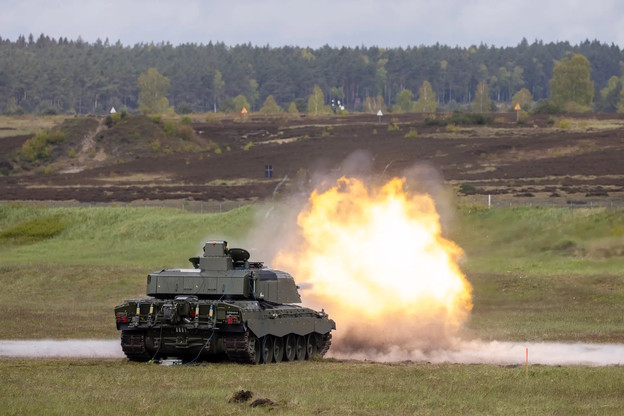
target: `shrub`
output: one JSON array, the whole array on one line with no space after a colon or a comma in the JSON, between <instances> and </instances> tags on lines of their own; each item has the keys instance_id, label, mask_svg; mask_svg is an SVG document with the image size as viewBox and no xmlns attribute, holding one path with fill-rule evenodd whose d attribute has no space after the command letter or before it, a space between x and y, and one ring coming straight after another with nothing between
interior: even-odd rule
<instances>
[{"instance_id":1,"label":"shrub","mask_svg":"<svg viewBox=\"0 0 624 416\"><path fill-rule=\"evenodd\" d=\"M150 147L151 149L154 153L158 153L160 151L161 147L161 143L159 139L156 139L150 143Z\"/></svg>"},{"instance_id":2,"label":"shrub","mask_svg":"<svg viewBox=\"0 0 624 416\"><path fill-rule=\"evenodd\" d=\"M477 193L478 192L478 188L471 184L467 183L461 183L459 187L459 192L465 195L473 195Z\"/></svg>"},{"instance_id":3,"label":"shrub","mask_svg":"<svg viewBox=\"0 0 624 416\"><path fill-rule=\"evenodd\" d=\"M566 130L571 128L571 121L565 118L561 118L555 122L555 127L557 128Z\"/></svg>"},{"instance_id":4,"label":"shrub","mask_svg":"<svg viewBox=\"0 0 624 416\"><path fill-rule=\"evenodd\" d=\"M448 124L447 126L446 124L445 130L450 133L459 133L461 130L461 128L454 124Z\"/></svg>"},{"instance_id":5,"label":"shrub","mask_svg":"<svg viewBox=\"0 0 624 416\"><path fill-rule=\"evenodd\" d=\"M414 128L410 128L408 134L407 132L404 136L404 138L408 139L412 138L416 138L418 137L418 133L416 129Z\"/></svg>"},{"instance_id":6,"label":"shrub","mask_svg":"<svg viewBox=\"0 0 624 416\"><path fill-rule=\"evenodd\" d=\"M40 112L41 115L48 116L58 115L58 111L56 108L52 107L47 107L43 109Z\"/></svg>"},{"instance_id":7,"label":"shrub","mask_svg":"<svg viewBox=\"0 0 624 416\"><path fill-rule=\"evenodd\" d=\"M178 132L177 125L175 122L171 121L166 121L163 128L165 132L168 136L176 136Z\"/></svg>"},{"instance_id":8,"label":"shrub","mask_svg":"<svg viewBox=\"0 0 624 416\"><path fill-rule=\"evenodd\" d=\"M64 140L64 134L60 131L51 131L47 130L37 133L33 138L29 139L22 145L21 152L21 156L26 160L31 162L36 160L48 158L51 155L52 145L60 143Z\"/></svg>"},{"instance_id":9,"label":"shrub","mask_svg":"<svg viewBox=\"0 0 624 416\"><path fill-rule=\"evenodd\" d=\"M392 123L388 125L387 130L389 132L393 132L400 131L401 129L399 125L395 123Z\"/></svg>"},{"instance_id":10,"label":"shrub","mask_svg":"<svg viewBox=\"0 0 624 416\"><path fill-rule=\"evenodd\" d=\"M244 151L249 151L253 146L253 142L251 141L249 141L243 148Z\"/></svg>"},{"instance_id":11,"label":"shrub","mask_svg":"<svg viewBox=\"0 0 624 416\"><path fill-rule=\"evenodd\" d=\"M581 104L574 102L567 102L564 107L564 111L567 113L586 113L591 111L592 110L590 106L585 106Z\"/></svg>"},{"instance_id":12,"label":"shrub","mask_svg":"<svg viewBox=\"0 0 624 416\"><path fill-rule=\"evenodd\" d=\"M425 125L446 126L450 124L459 125L484 125L492 123L492 118L480 113L468 113L454 112L451 116L447 117L437 118L439 117L429 117L424 120Z\"/></svg>"},{"instance_id":13,"label":"shrub","mask_svg":"<svg viewBox=\"0 0 624 416\"><path fill-rule=\"evenodd\" d=\"M196 137L195 130L189 125L185 124L178 127L178 136L184 140L187 141L191 141L195 139Z\"/></svg>"},{"instance_id":14,"label":"shrub","mask_svg":"<svg viewBox=\"0 0 624 416\"><path fill-rule=\"evenodd\" d=\"M544 100L538 102L535 106L532 111L533 114L559 114L563 113L562 108L554 104L548 100Z\"/></svg>"},{"instance_id":15,"label":"shrub","mask_svg":"<svg viewBox=\"0 0 624 416\"><path fill-rule=\"evenodd\" d=\"M192 113L193 109L192 105L190 103L186 102L181 102L176 106L175 111L178 114L188 114Z\"/></svg>"},{"instance_id":16,"label":"shrub","mask_svg":"<svg viewBox=\"0 0 624 416\"><path fill-rule=\"evenodd\" d=\"M48 216L50 217L37 218L20 222L7 228L0 232L0 240L9 240L20 243L28 243L42 240L52 238L59 234L65 229L65 225L58 216Z\"/></svg>"}]
</instances>

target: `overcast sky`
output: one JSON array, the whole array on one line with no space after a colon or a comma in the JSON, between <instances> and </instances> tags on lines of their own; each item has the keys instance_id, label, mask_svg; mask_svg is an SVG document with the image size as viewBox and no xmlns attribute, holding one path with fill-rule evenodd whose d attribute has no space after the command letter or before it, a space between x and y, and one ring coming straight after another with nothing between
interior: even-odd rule
<instances>
[{"instance_id":1,"label":"overcast sky","mask_svg":"<svg viewBox=\"0 0 624 416\"><path fill-rule=\"evenodd\" d=\"M545 42L568 41L574 44L587 39L624 46L624 1L619 0L328 0L99 0L0 0L0 37L14 40L20 35L37 37L42 33L55 38L64 37L92 42L108 38L111 44L119 40L125 45L163 41L171 44L221 42L231 46L249 42L254 45L320 47L326 44L333 46L371 46L390 47L440 44L466 46L483 43L496 46L516 46L524 36L530 43L537 39Z\"/></svg>"}]
</instances>

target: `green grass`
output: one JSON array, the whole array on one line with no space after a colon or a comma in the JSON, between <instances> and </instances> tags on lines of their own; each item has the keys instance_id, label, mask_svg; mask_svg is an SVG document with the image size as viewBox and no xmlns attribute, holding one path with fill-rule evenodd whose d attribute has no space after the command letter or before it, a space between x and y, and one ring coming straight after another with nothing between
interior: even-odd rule
<instances>
[{"instance_id":1,"label":"green grass","mask_svg":"<svg viewBox=\"0 0 624 416\"><path fill-rule=\"evenodd\" d=\"M0 365L2 414L91 414L95 408L99 414L147 414L151 415L190 414L263 414L382 415L494 414L498 415L535 414L573 415L590 414L611 415L621 414L624 403L624 373L620 367L593 368L531 366L526 380L524 367L507 367L480 365L387 364L317 361L261 366L249 366L224 363L169 367L120 361L60 360L1 360ZM229 403L231 396L240 389L253 391L252 401L245 403ZM273 407L250 408L249 403L258 398L267 398L276 403Z\"/></svg>"},{"instance_id":2,"label":"green grass","mask_svg":"<svg viewBox=\"0 0 624 416\"><path fill-rule=\"evenodd\" d=\"M0 116L0 138L17 136L22 135L34 134L42 130L53 128L63 122L68 116L46 116L24 115L22 116Z\"/></svg>"},{"instance_id":3,"label":"green grass","mask_svg":"<svg viewBox=\"0 0 624 416\"><path fill-rule=\"evenodd\" d=\"M251 224L251 207L243 207L224 214L197 214L175 209L151 208L60 208L44 209L26 205L0 205L0 265L28 265L33 263L55 265L124 266L141 266L150 268L188 266L187 257L200 251L203 239L238 235ZM32 244L25 244L28 240L46 235L42 225L47 223L52 225L55 238L47 238ZM24 231L22 237L16 233L15 229ZM60 223L63 228L59 233Z\"/></svg>"},{"instance_id":4,"label":"green grass","mask_svg":"<svg viewBox=\"0 0 624 416\"><path fill-rule=\"evenodd\" d=\"M459 211L456 225L448 236L465 249L467 261L464 268L469 272L488 273L523 273L533 275L593 275L600 274L619 275L624 266L624 211L604 209L542 208L509 208L489 209L474 207L465 207Z\"/></svg>"},{"instance_id":5,"label":"green grass","mask_svg":"<svg viewBox=\"0 0 624 416\"><path fill-rule=\"evenodd\" d=\"M56 216L46 216L22 221L8 227L0 231L0 241L9 242L20 244L28 243L48 239L54 237L63 231L65 227L62 221Z\"/></svg>"},{"instance_id":6,"label":"green grass","mask_svg":"<svg viewBox=\"0 0 624 416\"><path fill-rule=\"evenodd\" d=\"M189 267L187 258L200 252L202 242L209 238L242 236L251 226L255 207L248 206L222 214L202 214L163 208L38 208L33 205L0 205L0 315L0 338L113 338L118 336L112 324L112 308L125 299L144 295L146 273L166 267ZM449 227L449 236L465 249L466 254L461 266L473 287L474 308L465 331L468 336L495 340L621 342L624 338L624 265L624 211L575 209L504 208L488 210L465 207L457 211L455 220Z\"/></svg>"},{"instance_id":7,"label":"green grass","mask_svg":"<svg viewBox=\"0 0 624 416\"><path fill-rule=\"evenodd\" d=\"M399 364L320 360L262 366L249 366L225 363L167 367L116 360L31 360L1 359L0 364L0 414L91 414L95 408L99 414L136 414L165 415L183 412L190 414L350 414L367 415L490 414L621 415L624 409L624 373L620 366L596 368L531 366L526 380L524 366ZM241 235L251 227L255 207L247 207L220 214L200 214L165 208L38 208L33 205L0 204L0 339L31 338L117 338L112 311L117 302L144 294L146 273L164 267L188 266L185 259L199 251L204 238ZM462 266L473 286L474 308L466 329L467 335L484 339L537 341L546 340L621 342L624 337L624 286L622 244L624 211L520 208L487 210L462 207L448 227L449 234L467 252ZM255 398L267 398L276 403L273 407L250 408L248 403L228 403L234 392L251 389Z\"/></svg>"}]
</instances>

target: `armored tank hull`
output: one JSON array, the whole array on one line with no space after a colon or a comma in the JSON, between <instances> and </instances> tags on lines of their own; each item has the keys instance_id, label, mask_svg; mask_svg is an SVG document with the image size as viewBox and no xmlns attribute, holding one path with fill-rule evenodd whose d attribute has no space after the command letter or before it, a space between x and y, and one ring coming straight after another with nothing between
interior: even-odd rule
<instances>
[{"instance_id":1,"label":"armored tank hull","mask_svg":"<svg viewBox=\"0 0 624 416\"><path fill-rule=\"evenodd\" d=\"M194 269L167 269L147 275L147 298L127 300L115 308L116 326L121 332L121 348L130 361L145 361L169 357L193 360L225 357L232 361L256 364L307 359L316 354L323 356L331 346L331 331L337 327L326 313L297 305L301 300L294 279L288 273L264 267L262 263L248 261L249 253L242 249L228 249L226 241L213 241L205 244L203 256L190 258Z\"/></svg>"}]
</instances>

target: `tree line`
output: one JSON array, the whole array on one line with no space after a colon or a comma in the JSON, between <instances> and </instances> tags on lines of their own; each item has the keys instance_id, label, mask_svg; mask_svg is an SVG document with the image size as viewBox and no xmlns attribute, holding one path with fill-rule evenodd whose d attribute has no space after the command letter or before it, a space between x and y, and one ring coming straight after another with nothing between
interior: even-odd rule
<instances>
[{"instance_id":1,"label":"tree line","mask_svg":"<svg viewBox=\"0 0 624 416\"><path fill-rule=\"evenodd\" d=\"M99 40L93 43L65 38L54 39L42 34L38 38L21 36L14 41L0 38L0 112L7 114L35 113L50 114L56 113L99 114L108 112L111 107L136 111L151 93L148 72L152 69L151 77L163 76L159 100L166 91L166 101L160 101L160 106L181 112L234 111L242 105L252 112L264 109L298 112L310 111L310 106L325 112L334 103L333 111L376 111L381 108L400 111L454 110L468 105L486 111L491 108L511 105L517 101L544 102L558 108L566 107L567 101L552 100L551 93L581 84L584 96L589 93L587 82L591 85L591 97L579 106L567 106L568 110L624 111L624 103L621 99L624 58L619 46L588 40L576 45L567 42L547 43L523 39L516 47L495 47L484 44L467 47L436 45L386 49L372 46L334 48L327 46L316 49L289 46L279 47L243 45L229 46L222 43L194 44L144 43L131 46ZM571 64L579 56L586 60L591 79L585 79L585 71L566 71L564 86L553 82L557 66L563 63Z\"/></svg>"}]
</instances>

